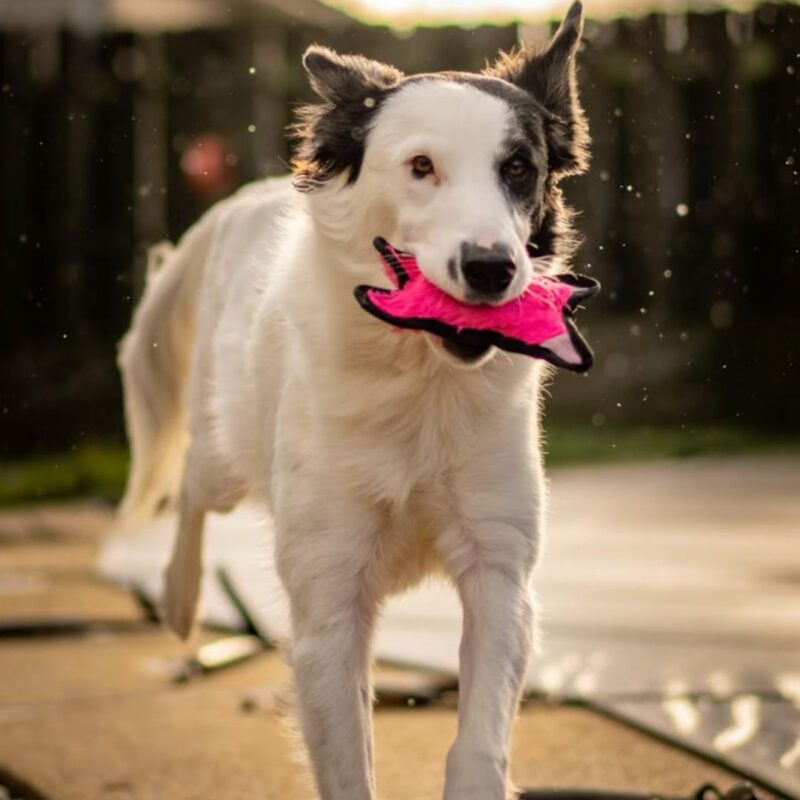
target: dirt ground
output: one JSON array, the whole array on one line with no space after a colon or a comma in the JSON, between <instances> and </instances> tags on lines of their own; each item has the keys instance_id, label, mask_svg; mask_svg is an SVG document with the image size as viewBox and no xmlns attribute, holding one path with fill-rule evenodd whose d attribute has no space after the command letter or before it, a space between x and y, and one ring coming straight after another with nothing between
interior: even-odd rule
<instances>
[{"instance_id":1,"label":"dirt ground","mask_svg":"<svg viewBox=\"0 0 800 800\"><path fill-rule=\"evenodd\" d=\"M288 673L277 652L268 653L233 668L180 685L170 679L177 665L201 643L218 635L205 631L184 645L142 619L141 609L127 592L97 580L91 567L97 544L108 524L109 510L86 504L0 514L0 624L7 627L0 641L0 766L52 800L171 800L313 798L312 787L292 733ZM686 795L704 781L729 786L737 777L698 758L582 707L557 707L536 700L522 710L515 732L511 774L519 785L530 787L601 787ZM376 756L380 798L387 800L424 800L441 796L445 754L456 729L456 714L451 702L425 708L380 704L375 714ZM83 634L8 636L10 623L45 619L74 620L90 618L102 624ZM425 684L434 677L377 668L376 676L385 685L409 681Z\"/></svg>"}]
</instances>

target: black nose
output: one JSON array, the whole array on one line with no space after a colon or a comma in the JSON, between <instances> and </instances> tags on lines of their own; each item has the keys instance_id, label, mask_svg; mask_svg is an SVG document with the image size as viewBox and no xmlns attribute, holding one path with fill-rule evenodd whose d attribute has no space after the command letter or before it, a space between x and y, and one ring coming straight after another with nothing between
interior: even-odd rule
<instances>
[{"instance_id":1,"label":"black nose","mask_svg":"<svg viewBox=\"0 0 800 800\"><path fill-rule=\"evenodd\" d=\"M498 246L487 248L464 244L462 248L462 272L469 287L477 293L488 296L500 294L505 291L513 280L516 267L507 250Z\"/></svg>"}]
</instances>

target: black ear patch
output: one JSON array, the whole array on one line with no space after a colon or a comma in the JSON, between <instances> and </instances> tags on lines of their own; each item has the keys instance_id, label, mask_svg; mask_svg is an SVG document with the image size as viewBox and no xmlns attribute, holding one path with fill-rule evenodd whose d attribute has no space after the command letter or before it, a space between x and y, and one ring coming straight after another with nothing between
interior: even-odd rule
<instances>
[{"instance_id":1,"label":"black ear patch","mask_svg":"<svg viewBox=\"0 0 800 800\"><path fill-rule=\"evenodd\" d=\"M303 57L303 62L313 89L323 102L302 107L298 110L293 132L299 142L293 162L295 187L302 191L310 191L338 174L348 173L348 182L355 182L360 171L364 150L364 140L372 117L385 99L403 79L403 73L388 65L356 55L340 55L325 47L314 45L307 49Z\"/></svg>"},{"instance_id":2,"label":"black ear patch","mask_svg":"<svg viewBox=\"0 0 800 800\"><path fill-rule=\"evenodd\" d=\"M312 88L323 100L334 105L341 105L355 99L362 99L369 91L383 91L394 87L403 77L403 73L391 66L357 55L341 55L325 47L318 45L311 45L304 53L303 64L308 74Z\"/></svg>"},{"instance_id":3,"label":"black ear patch","mask_svg":"<svg viewBox=\"0 0 800 800\"><path fill-rule=\"evenodd\" d=\"M529 93L549 112L545 120L551 170L556 177L584 172L588 166L589 135L587 122L578 97L576 69L576 55L583 31L582 4L576 0L551 41L543 50L525 46L512 53L501 53L495 64L487 70L487 74L504 79Z\"/></svg>"}]
</instances>

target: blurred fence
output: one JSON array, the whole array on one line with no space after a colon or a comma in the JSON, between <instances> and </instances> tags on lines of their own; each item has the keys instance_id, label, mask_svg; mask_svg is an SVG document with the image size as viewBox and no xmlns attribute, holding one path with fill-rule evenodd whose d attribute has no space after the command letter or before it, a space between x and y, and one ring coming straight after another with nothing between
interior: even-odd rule
<instances>
[{"instance_id":1,"label":"blurred fence","mask_svg":"<svg viewBox=\"0 0 800 800\"><path fill-rule=\"evenodd\" d=\"M8 30L0 34L0 235L3 283L0 322L0 454L65 447L87 438L120 436L121 403L114 361L116 342L125 330L137 293L145 245L180 234L203 209L248 179L285 170L288 151L283 135L294 101L308 96L298 57L311 40L392 62L410 72L451 68L474 69L518 38L516 28L424 29L402 35L345 20L335 26L272 17L266 21L241 20L223 28L167 33L75 32L60 29ZM800 326L794 298L800 291L799 126L800 12L795 6L767 5L750 14L658 16L589 25L580 79L595 141L593 171L566 187L586 241L574 265L602 278L606 294L584 318L599 353L597 368L586 378L559 376L553 412L600 424L623 421L680 422L726 421L800 429L795 408L800 392Z\"/></svg>"}]
</instances>

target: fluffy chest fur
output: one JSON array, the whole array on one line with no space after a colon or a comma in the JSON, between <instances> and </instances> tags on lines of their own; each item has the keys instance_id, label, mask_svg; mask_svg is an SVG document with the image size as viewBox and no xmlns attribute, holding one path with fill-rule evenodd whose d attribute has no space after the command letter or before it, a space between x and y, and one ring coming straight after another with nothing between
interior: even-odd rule
<instances>
[{"instance_id":1,"label":"fluffy chest fur","mask_svg":"<svg viewBox=\"0 0 800 800\"><path fill-rule=\"evenodd\" d=\"M478 370L465 370L441 361L426 334L395 331L364 313L353 297L357 266L336 264L334 255L321 251L312 238L303 240L294 256L307 266L307 286L299 279L277 281L274 290L276 300L266 304L267 312L258 325L273 327L272 315L282 315L288 333L284 401L292 425L277 423L278 436L296 430L309 441L322 470L330 470L371 497L398 506L406 502L414 490L444 478L448 472L479 456L482 448L493 440L520 408L527 409L535 420L538 366L529 360L500 354ZM364 269L378 271L373 262Z\"/></svg>"}]
</instances>

